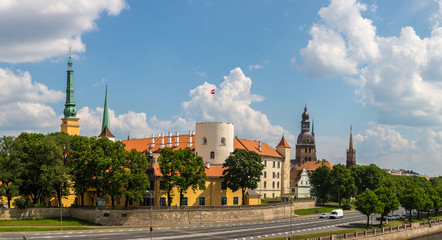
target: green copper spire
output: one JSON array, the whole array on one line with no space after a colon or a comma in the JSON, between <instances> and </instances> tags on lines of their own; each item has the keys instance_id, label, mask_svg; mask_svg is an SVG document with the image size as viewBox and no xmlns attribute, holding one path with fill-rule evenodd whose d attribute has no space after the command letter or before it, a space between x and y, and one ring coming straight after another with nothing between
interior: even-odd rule
<instances>
[{"instance_id":1,"label":"green copper spire","mask_svg":"<svg viewBox=\"0 0 442 240\"><path fill-rule=\"evenodd\" d=\"M107 89L107 84L106 87L105 99L104 106L103 116L102 125L102 132L106 126L110 129L110 124L108 108L108 104Z\"/></svg>"},{"instance_id":2,"label":"green copper spire","mask_svg":"<svg viewBox=\"0 0 442 240\"><path fill-rule=\"evenodd\" d=\"M72 47L70 45L69 48L69 58L68 63L67 78L66 99L64 111L64 117L67 118L76 118L76 115L77 111L75 107L74 97L73 76L73 71L72 67L73 63L71 57L71 51Z\"/></svg>"}]
</instances>

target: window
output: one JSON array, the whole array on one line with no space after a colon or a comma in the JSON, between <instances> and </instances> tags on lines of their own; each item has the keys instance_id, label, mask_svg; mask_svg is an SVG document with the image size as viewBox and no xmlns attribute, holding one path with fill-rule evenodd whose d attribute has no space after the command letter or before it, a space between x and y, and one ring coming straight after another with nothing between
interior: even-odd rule
<instances>
[{"instance_id":1,"label":"window","mask_svg":"<svg viewBox=\"0 0 442 240\"><path fill-rule=\"evenodd\" d=\"M117 199L116 204L118 205L122 204L121 203L120 199Z\"/></svg>"},{"instance_id":2,"label":"window","mask_svg":"<svg viewBox=\"0 0 442 240\"><path fill-rule=\"evenodd\" d=\"M94 202L94 197L92 197L91 200L91 205L94 206L95 205Z\"/></svg>"},{"instance_id":3,"label":"window","mask_svg":"<svg viewBox=\"0 0 442 240\"><path fill-rule=\"evenodd\" d=\"M275 188L275 182L273 180L272 185L272 187Z\"/></svg>"},{"instance_id":4,"label":"window","mask_svg":"<svg viewBox=\"0 0 442 240\"><path fill-rule=\"evenodd\" d=\"M263 172L264 176L265 179L266 177L266 172Z\"/></svg>"},{"instance_id":5,"label":"window","mask_svg":"<svg viewBox=\"0 0 442 240\"><path fill-rule=\"evenodd\" d=\"M205 197L199 197L199 206L205 206Z\"/></svg>"},{"instance_id":6,"label":"window","mask_svg":"<svg viewBox=\"0 0 442 240\"><path fill-rule=\"evenodd\" d=\"M273 161L273 168L275 168L275 161Z\"/></svg>"},{"instance_id":7,"label":"window","mask_svg":"<svg viewBox=\"0 0 442 240\"><path fill-rule=\"evenodd\" d=\"M187 197L183 197L183 198L181 202L181 206L188 206L188 198Z\"/></svg>"},{"instance_id":8,"label":"window","mask_svg":"<svg viewBox=\"0 0 442 240\"><path fill-rule=\"evenodd\" d=\"M305 148L305 153L307 153L307 148Z\"/></svg>"},{"instance_id":9,"label":"window","mask_svg":"<svg viewBox=\"0 0 442 240\"><path fill-rule=\"evenodd\" d=\"M309 157L309 161L311 161L311 157Z\"/></svg>"},{"instance_id":10,"label":"window","mask_svg":"<svg viewBox=\"0 0 442 240\"><path fill-rule=\"evenodd\" d=\"M226 145L226 143L225 140L226 142L225 138L221 138L221 145L224 146Z\"/></svg>"},{"instance_id":11,"label":"window","mask_svg":"<svg viewBox=\"0 0 442 240\"><path fill-rule=\"evenodd\" d=\"M278 171L277 176L278 180L280 177L280 173Z\"/></svg>"},{"instance_id":12,"label":"window","mask_svg":"<svg viewBox=\"0 0 442 240\"><path fill-rule=\"evenodd\" d=\"M275 196L275 194L273 192L272 195L273 199Z\"/></svg>"},{"instance_id":13,"label":"window","mask_svg":"<svg viewBox=\"0 0 442 240\"><path fill-rule=\"evenodd\" d=\"M278 168L280 168L280 162L278 162L277 165Z\"/></svg>"},{"instance_id":14,"label":"window","mask_svg":"<svg viewBox=\"0 0 442 240\"><path fill-rule=\"evenodd\" d=\"M264 165L267 166L267 160L264 160Z\"/></svg>"},{"instance_id":15,"label":"window","mask_svg":"<svg viewBox=\"0 0 442 240\"><path fill-rule=\"evenodd\" d=\"M266 193L264 193L264 197L262 198L266 198Z\"/></svg>"},{"instance_id":16,"label":"window","mask_svg":"<svg viewBox=\"0 0 442 240\"><path fill-rule=\"evenodd\" d=\"M159 186L160 184L160 190L164 190L165 189L165 185L164 181L160 181Z\"/></svg>"},{"instance_id":17,"label":"window","mask_svg":"<svg viewBox=\"0 0 442 240\"><path fill-rule=\"evenodd\" d=\"M227 197L221 197L221 205L227 205Z\"/></svg>"},{"instance_id":18,"label":"window","mask_svg":"<svg viewBox=\"0 0 442 240\"><path fill-rule=\"evenodd\" d=\"M309 148L309 153L311 153L311 148Z\"/></svg>"},{"instance_id":19,"label":"window","mask_svg":"<svg viewBox=\"0 0 442 240\"><path fill-rule=\"evenodd\" d=\"M203 137L203 145L207 144L207 138L205 137Z\"/></svg>"},{"instance_id":20,"label":"window","mask_svg":"<svg viewBox=\"0 0 442 240\"><path fill-rule=\"evenodd\" d=\"M279 180L277 183L277 188L279 188Z\"/></svg>"},{"instance_id":21,"label":"window","mask_svg":"<svg viewBox=\"0 0 442 240\"><path fill-rule=\"evenodd\" d=\"M150 183L148 191L149 190L153 190L151 191L155 190L155 181L154 180L150 180Z\"/></svg>"},{"instance_id":22,"label":"window","mask_svg":"<svg viewBox=\"0 0 442 240\"><path fill-rule=\"evenodd\" d=\"M233 205L238 205L238 197L233 197Z\"/></svg>"},{"instance_id":23,"label":"window","mask_svg":"<svg viewBox=\"0 0 442 240\"><path fill-rule=\"evenodd\" d=\"M305 161L307 161L307 157L305 157Z\"/></svg>"},{"instance_id":24,"label":"window","mask_svg":"<svg viewBox=\"0 0 442 240\"><path fill-rule=\"evenodd\" d=\"M303 185L303 181L301 179L301 185Z\"/></svg>"},{"instance_id":25,"label":"window","mask_svg":"<svg viewBox=\"0 0 442 240\"><path fill-rule=\"evenodd\" d=\"M215 154L212 150L212 152L210 152L210 158L213 159L215 158Z\"/></svg>"},{"instance_id":26,"label":"window","mask_svg":"<svg viewBox=\"0 0 442 240\"><path fill-rule=\"evenodd\" d=\"M265 180L263 184L264 188L266 188L266 182Z\"/></svg>"},{"instance_id":27,"label":"window","mask_svg":"<svg viewBox=\"0 0 442 240\"><path fill-rule=\"evenodd\" d=\"M226 182L222 182L221 185L221 190L227 190L227 186Z\"/></svg>"},{"instance_id":28,"label":"window","mask_svg":"<svg viewBox=\"0 0 442 240\"><path fill-rule=\"evenodd\" d=\"M160 200L160 206L166 206L166 198L165 197L161 197Z\"/></svg>"},{"instance_id":29,"label":"window","mask_svg":"<svg viewBox=\"0 0 442 240\"><path fill-rule=\"evenodd\" d=\"M275 172L273 172L273 178L275 178Z\"/></svg>"}]
</instances>

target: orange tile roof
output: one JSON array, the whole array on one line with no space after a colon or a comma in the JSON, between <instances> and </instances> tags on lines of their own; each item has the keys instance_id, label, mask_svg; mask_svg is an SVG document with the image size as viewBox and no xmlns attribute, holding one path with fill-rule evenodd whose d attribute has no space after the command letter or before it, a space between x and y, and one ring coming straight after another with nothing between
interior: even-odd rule
<instances>
[{"instance_id":1,"label":"orange tile roof","mask_svg":"<svg viewBox=\"0 0 442 240\"><path fill-rule=\"evenodd\" d=\"M303 170L301 169L306 168L307 171L314 171L318 168L323 165L325 165L331 169L333 168L333 164L326 160L321 160L317 161L308 161L303 164L297 168L295 169L298 170Z\"/></svg>"},{"instance_id":2,"label":"orange tile roof","mask_svg":"<svg viewBox=\"0 0 442 240\"><path fill-rule=\"evenodd\" d=\"M238 148L243 149L245 149L249 151L253 151L257 153L262 156L266 156L282 158L282 155L280 154L273 148L267 144L263 142L261 142L261 151L258 150L259 145L259 141L255 141L243 139L234 138L234 149Z\"/></svg>"},{"instance_id":3,"label":"orange tile roof","mask_svg":"<svg viewBox=\"0 0 442 240\"><path fill-rule=\"evenodd\" d=\"M148 138L136 139L124 140L120 141L122 142L126 145L125 149L129 151L132 149L136 149L137 151L144 152L148 150L148 149L153 152L160 152L161 150L160 146L161 144L161 137L154 137L154 141L155 143L154 147L150 150L151 141L152 143L152 138L150 137ZM179 138L179 142L178 146L174 147L175 146L175 142L176 136L171 136L171 140L172 146L170 149L174 150L183 149L187 148L188 145L189 135L180 135ZM164 148L167 148L167 146L169 138L168 136L164 136ZM193 134L192 139L192 145L191 150L194 150L195 137Z\"/></svg>"},{"instance_id":4,"label":"orange tile roof","mask_svg":"<svg viewBox=\"0 0 442 240\"><path fill-rule=\"evenodd\" d=\"M205 172L208 177L211 178L223 177L224 175L222 174L225 169L228 169L218 165L211 165L210 167L205 169ZM154 164L153 166L154 168L154 172L155 176L163 176L161 173L160 168L158 164Z\"/></svg>"},{"instance_id":5,"label":"orange tile roof","mask_svg":"<svg viewBox=\"0 0 442 240\"><path fill-rule=\"evenodd\" d=\"M285 136L283 136L280 142L277 146L278 147L283 146L281 147L291 148L286 141L284 137Z\"/></svg>"}]
</instances>

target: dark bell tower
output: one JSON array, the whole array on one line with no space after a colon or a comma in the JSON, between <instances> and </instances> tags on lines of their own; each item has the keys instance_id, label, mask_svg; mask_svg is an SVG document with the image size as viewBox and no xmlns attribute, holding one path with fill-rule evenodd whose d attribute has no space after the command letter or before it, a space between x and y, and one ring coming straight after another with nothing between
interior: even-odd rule
<instances>
[{"instance_id":1,"label":"dark bell tower","mask_svg":"<svg viewBox=\"0 0 442 240\"><path fill-rule=\"evenodd\" d=\"M308 161L316 161L315 139L313 135L310 131L310 126L309 113L307 112L307 108L305 105L304 111L302 115L301 127L301 131L299 135L298 136L296 147L296 165L300 166L301 165Z\"/></svg>"}]
</instances>

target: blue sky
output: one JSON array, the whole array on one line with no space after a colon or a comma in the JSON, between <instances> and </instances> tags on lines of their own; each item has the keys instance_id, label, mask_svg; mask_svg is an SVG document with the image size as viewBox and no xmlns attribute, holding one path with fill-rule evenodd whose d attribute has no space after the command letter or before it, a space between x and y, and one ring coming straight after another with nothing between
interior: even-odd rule
<instances>
[{"instance_id":1,"label":"blue sky","mask_svg":"<svg viewBox=\"0 0 442 240\"><path fill-rule=\"evenodd\" d=\"M118 139L138 138L169 131L187 133L199 121L227 121L235 123L235 133L238 137L264 141L275 147L283 133L294 150L305 102L314 120L318 157L344 164L350 125L353 129L358 164L374 163L383 168L407 169L432 176L442 175L442 167L442 109L439 104L442 100L442 1L424 0L370 1L343 0L323 1L198 1L144 1L100 0L87 2L44 0L37 5L31 0L7 0L0 3L0 104L0 134L17 135L23 131L44 133L59 131L65 98L68 45L73 46L75 96L82 135L95 136L100 133L105 87L107 83L111 113L111 129ZM216 95L210 95L210 89L216 89Z\"/></svg>"}]
</instances>

